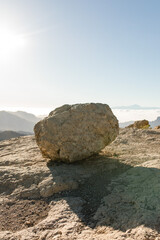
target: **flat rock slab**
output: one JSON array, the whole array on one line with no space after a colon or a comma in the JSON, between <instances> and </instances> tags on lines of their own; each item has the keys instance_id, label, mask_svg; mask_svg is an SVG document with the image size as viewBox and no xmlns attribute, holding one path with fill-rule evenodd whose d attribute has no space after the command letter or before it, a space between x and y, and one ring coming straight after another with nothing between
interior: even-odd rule
<instances>
[{"instance_id":1,"label":"flat rock slab","mask_svg":"<svg viewBox=\"0 0 160 240\"><path fill-rule=\"evenodd\" d=\"M159 185L160 179L160 132L151 130L124 129L120 130L120 134L115 141L105 148L100 154L88 160L71 164L51 162L47 163L42 156L33 136L28 136L1 142L0 147L0 207L0 218L3 223L1 223L0 240L50 240L54 239L61 240L79 239L84 240L105 240L138 240L151 239L160 240L160 221L159 223L160 215L159 205L160 199ZM13 213L16 214L17 229L14 229L14 225ZM73 183L77 185L73 189ZM58 191L54 191L56 185Z\"/></svg>"}]
</instances>

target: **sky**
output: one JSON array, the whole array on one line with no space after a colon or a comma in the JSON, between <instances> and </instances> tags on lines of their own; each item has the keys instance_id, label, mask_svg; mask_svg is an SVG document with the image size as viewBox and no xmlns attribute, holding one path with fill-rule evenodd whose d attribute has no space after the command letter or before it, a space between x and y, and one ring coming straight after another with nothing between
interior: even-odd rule
<instances>
[{"instance_id":1,"label":"sky","mask_svg":"<svg viewBox=\"0 0 160 240\"><path fill-rule=\"evenodd\" d=\"M160 0L154 0L55 0L0 0L0 109L37 109L44 114L46 109L51 109L67 103L69 104L89 102L100 102L115 106L138 104L144 106L160 107L160 69L159 65L160 61Z\"/></svg>"}]
</instances>

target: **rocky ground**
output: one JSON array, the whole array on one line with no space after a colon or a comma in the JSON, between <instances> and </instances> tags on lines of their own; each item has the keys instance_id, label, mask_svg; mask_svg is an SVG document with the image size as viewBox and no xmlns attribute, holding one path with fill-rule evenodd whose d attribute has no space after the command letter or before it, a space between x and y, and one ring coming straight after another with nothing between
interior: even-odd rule
<instances>
[{"instance_id":1,"label":"rocky ground","mask_svg":"<svg viewBox=\"0 0 160 240\"><path fill-rule=\"evenodd\" d=\"M100 240L104 239L112 240L116 239L121 240L125 239L130 240L134 239L139 240L160 240L160 134L160 130L147 130L123 129L115 141L103 150L100 154L82 162L78 162L70 164L60 163L54 163L42 157L33 136L27 136L0 142L0 240L69 240L78 239L85 240Z\"/></svg>"}]
</instances>

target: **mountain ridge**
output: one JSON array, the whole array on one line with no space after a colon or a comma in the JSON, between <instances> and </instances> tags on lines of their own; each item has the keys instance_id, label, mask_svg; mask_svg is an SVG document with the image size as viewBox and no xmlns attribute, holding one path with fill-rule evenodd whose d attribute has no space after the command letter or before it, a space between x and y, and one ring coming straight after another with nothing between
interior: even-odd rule
<instances>
[{"instance_id":1,"label":"mountain ridge","mask_svg":"<svg viewBox=\"0 0 160 240\"><path fill-rule=\"evenodd\" d=\"M9 130L18 132L19 131L29 132L33 133L33 130L35 123L39 121L41 119L32 114L20 111L14 112L3 111L5 110L1 111L0 112L0 131L4 131Z\"/></svg>"},{"instance_id":2,"label":"mountain ridge","mask_svg":"<svg viewBox=\"0 0 160 240\"><path fill-rule=\"evenodd\" d=\"M15 138L28 135L32 135L32 133L22 132L18 132L6 130L7 131L4 131L0 132L0 141L7 140L12 139L10 138Z\"/></svg>"}]
</instances>

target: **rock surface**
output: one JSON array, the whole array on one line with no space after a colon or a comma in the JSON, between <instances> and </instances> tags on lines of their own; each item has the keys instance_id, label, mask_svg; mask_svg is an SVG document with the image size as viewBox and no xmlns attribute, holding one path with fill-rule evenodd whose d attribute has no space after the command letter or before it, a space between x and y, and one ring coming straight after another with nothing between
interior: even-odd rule
<instances>
[{"instance_id":1,"label":"rock surface","mask_svg":"<svg viewBox=\"0 0 160 240\"><path fill-rule=\"evenodd\" d=\"M43 155L48 157L53 160L60 160L66 162L73 162L85 159L97 153L114 140L118 134L119 129L117 120L108 105L104 104L96 103L98 104L92 103L86 104L65 105L61 107L56 109L50 113L48 117L41 121L36 124L34 129L37 143Z\"/></svg>"},{"instance_id":2,"label":"rock surface","mask_svg":"<svg viewBox=\"0 0 160 240\"><path fill-rule=\"evenodd\" d=\"M139 120L141 121L136 121L132 124L127 127L128 128L134 128L141 129L145 129L149 128L150 124L149 126L149 121L147 120Z\"/></svg>"},{"instance_id":3,"label":"rock surface","mask_svg":"<svg viewBox=\"0 0 160 240\"><path fill-rule=\"evenodd\" d=\"M155 131L156 130L160 129L160 125L159 125L155 127Z\"/></svg>"},{"instance_id":4,"label":"rock surface","mask_svg":"<svg viewBox=\"0 0 160 240\"><path fill-rule=\"evenodd\" d=\"M149 130L133 129L126 128L121 130L116 140L104 149L100 154L90 159L70 164L47 161L42 156L33 136L28 136L1 142L0 149L0 240L50 240L54 239L61 240L125 240L160 240L160 207L159 209L160 195L159 187L160 181L160 134L159 130Z\"/></svg>"}]
</instances>

